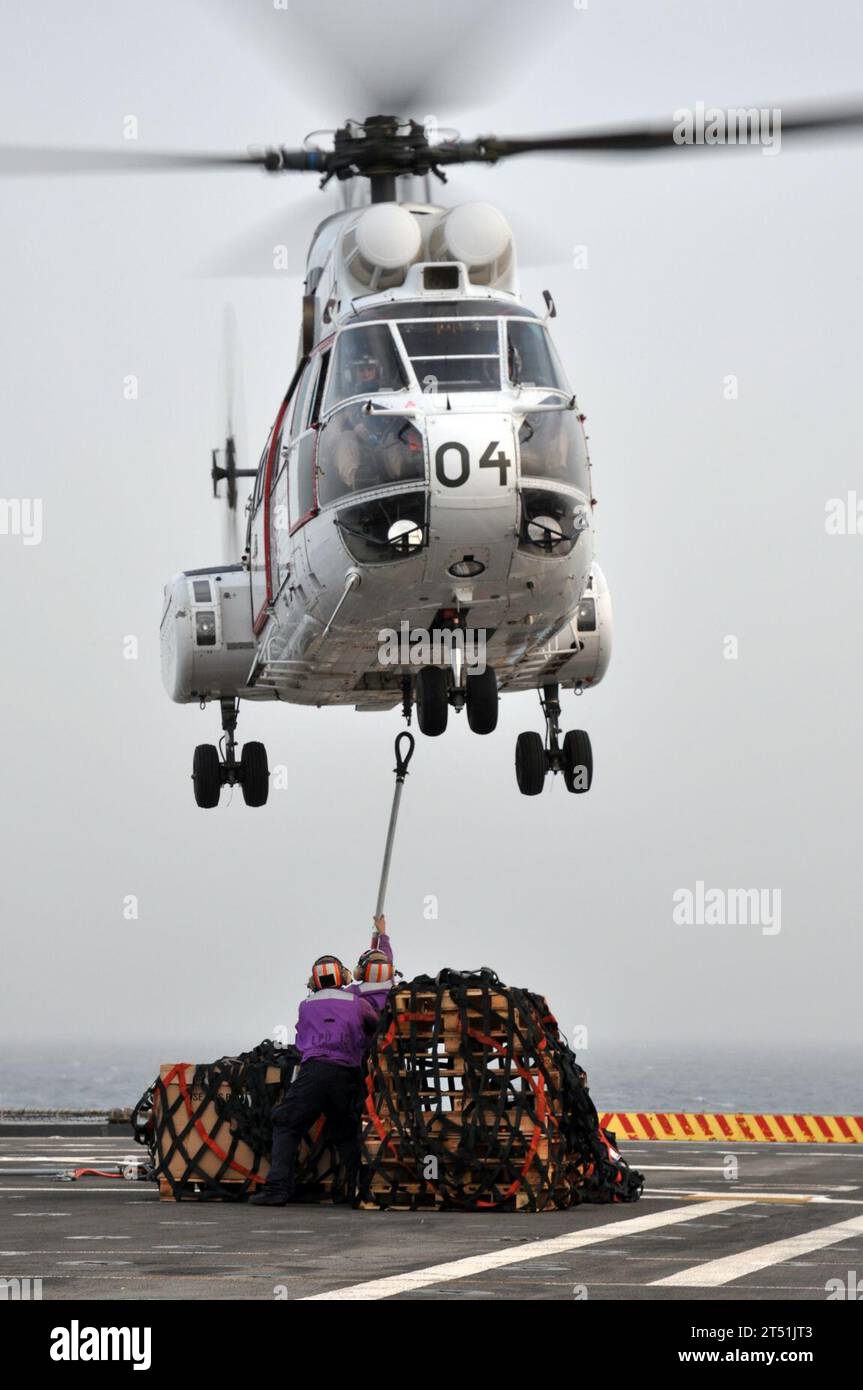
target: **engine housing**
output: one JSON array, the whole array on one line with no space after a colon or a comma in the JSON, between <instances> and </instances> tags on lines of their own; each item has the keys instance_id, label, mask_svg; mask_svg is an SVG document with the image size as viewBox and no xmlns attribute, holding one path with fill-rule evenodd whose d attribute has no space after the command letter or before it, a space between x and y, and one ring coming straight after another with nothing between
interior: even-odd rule
<instances>
[{"instance_id":1,"label":"engine housing","mask_svg":"<svg viewBox=\"0 0 863 1390\"><path fill-rule=\"evenodd\" d=\"M273 692L266 689L250 689L246 683L254 658L256 644L252 625L247 572L241 564L187 571L176 576L165 586L165 600L160 628L161 666L163 683L170 698L178 703L231 698L273 698Z\"/></svg>"}]
</instances>

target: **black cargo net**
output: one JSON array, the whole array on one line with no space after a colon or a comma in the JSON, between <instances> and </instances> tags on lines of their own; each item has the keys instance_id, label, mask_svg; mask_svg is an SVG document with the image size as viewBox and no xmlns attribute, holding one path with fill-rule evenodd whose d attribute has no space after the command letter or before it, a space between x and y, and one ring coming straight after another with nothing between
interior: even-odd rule
<instances>
[{"instance_id":1,"label":"black cargo net","mask_svg":"<svg viewBox=\"0 0 863 1390\"><path fill-rule=\"evenodd\" d=\"M644 1178L628 1168L617 1152L613 1135L603 1133L583 1073L542 997L502 985L492 970L473 973L444 971L436 978L421 976L399 987L387 1003L370 1055L367 1074L361 1195L364 1204L382 1207L538 1210L581 1202L633 1201L640 1195Z\"/></svg>"},{"instance_id":2,"label":"black cargo net","mask_svg":"<svg viewBox=\"0 0 863 1390\"><path fill-rule=\"evenodd\" d=\"M175 1199L184 1198L242 1200L262 1184L261 1163L269 1158L272 1140L271 1111L287 1089L301 1057L295 1047L282 1047L267 1039L251 1051L204 1065L177 1064L157 1079L140 1100L132 1113L133 1134L150 1152L154 1178L167 1185ZM304 1140L299 1157L297 1198L309 1200L319 1199L339 1176L337 1153L326 1134L322 1118L318 1120Z\"/></svg>"},{"instance_id":3,"label":"black cargo net","mask_svg":"<svg viewBox=\"0 0 863 1390\"><path fill-rule=\"evenodd\" d=\"M416 1209L430 1207L535 1211L582 1202L633 1201L640 1195L644 1180L617 1153L614 1135L602 1130L582 1071L542 997L503 985L491 970L465 974L448 970L435 977L421 976L393 991L372 1044L366 1078L360 1194L363 1205ZM296 1049L265 1041L249 1052L197 1067L181 1064L164 1070L132 1112L135 1138L149 1149L153 1177L161 1182L163 1195L184 1198L242 1200L262 1183L271 1149L271 1111L289 1087L300 1056ZM343 1189L345 1175L320 1117L301 1144L295 1198L315 1202Z\"/></svg>"}]
</instances>

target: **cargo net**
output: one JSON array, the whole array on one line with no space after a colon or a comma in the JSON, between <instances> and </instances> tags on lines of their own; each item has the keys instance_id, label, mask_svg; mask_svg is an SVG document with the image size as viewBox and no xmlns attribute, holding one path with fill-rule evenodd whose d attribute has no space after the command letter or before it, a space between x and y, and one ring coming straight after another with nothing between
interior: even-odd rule
<instances>
[{"instance_id":1,"label":"cargo net","mask_svg":"<svg viewBox=\"0 0 863 1390\"><path fill-rule=\"evenodd\" d=\"M134 1138L148 1148L152 1167L149 1175L160 1184L162 1195L177 1200L241 1200L260 1187L267 1175L272 1140L271 1111L289 1085L300 1056L295 1046L284 1047L266 1039L251 1051L203 1065L180 1064L166 1068L141 1098L132 1115ZM296 1199L317 1202L344 1183L336 1148L329 1140L322 1116L307 1133L299 1152Z\"/></svg>"},{"instance_id":2,"label":"cargo net","mask_svg":"<svg viewBox=\"0 0 863 1390\"><path fill-rule=\"evenodd\" d=\"M613 1133L603 1132L582 1071L542 997L503 985L490 969L468 974L445 970L435 978L420 976L400 986L385 1007L368 1063L360 1193L363 1206L415 1209L428 1207L538 1211L581 1203L637 1201L645 1181L618 1154Z\"/></svg>"}]
</instances>

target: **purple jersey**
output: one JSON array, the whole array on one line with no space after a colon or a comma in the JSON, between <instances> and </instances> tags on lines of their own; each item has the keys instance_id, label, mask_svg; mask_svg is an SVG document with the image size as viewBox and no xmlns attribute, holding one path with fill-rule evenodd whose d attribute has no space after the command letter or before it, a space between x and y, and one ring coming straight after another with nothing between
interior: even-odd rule
<instances>
[{"instance_id":1,"label":"purple jersey","mask_svg":"<svg viewBox=\"0 0 863 1390\"><path fill-rule=\"evenodd\" d=\"M350 1067L359 1067L378 1022L378 1013L366 1000L347 989L333 988L318 991L300 1004L296 1033L296 1044L303 1062L314 1058Z\"/></svg>"},{"instance_id":2,"label":"purple jersey","mask_svg":"<svg viewBox=\"0 0 863 1390\"><path fill-rule=\"evenodd\" d=\"M351 984L348 988L351 992L367 1001L379 1012L384 1008L393 985L394 981L390 980L380 983L371 981ZM393 954L390 940L387 934L383 933L378 936L373 936L371 949L379 950L391 965L393 962Z\"/></svg>"}]
</instances>

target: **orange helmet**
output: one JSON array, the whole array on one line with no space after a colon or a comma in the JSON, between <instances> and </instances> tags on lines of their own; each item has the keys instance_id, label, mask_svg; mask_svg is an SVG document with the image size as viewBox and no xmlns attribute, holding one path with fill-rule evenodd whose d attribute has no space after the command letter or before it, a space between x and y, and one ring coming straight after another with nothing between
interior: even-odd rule
<instances>
[{"instance_id":1,"label":"orange helmet","mask_svg":"<svg viewBox=\"0 0 863 1390\"><path fill-rule=\"evenodd\" d=\"M354 971L354 979L358 981L383 984L393 979L394 975L394 968L392 963L381 950L372 947L361 955Z\"/></svg>"},{"instance_id":2,"label":"orange helmet","mask_svg":"<svg viewBox=\"0 0 863 1390\"><path fill-rule=\"evenodd\" d=\"M338 988L348 984L351 978L350 972L340 960L333 955L323 955L314 962L308 984L309 989L316 991L329 988Z\"/></svg>"}]
</instances>

